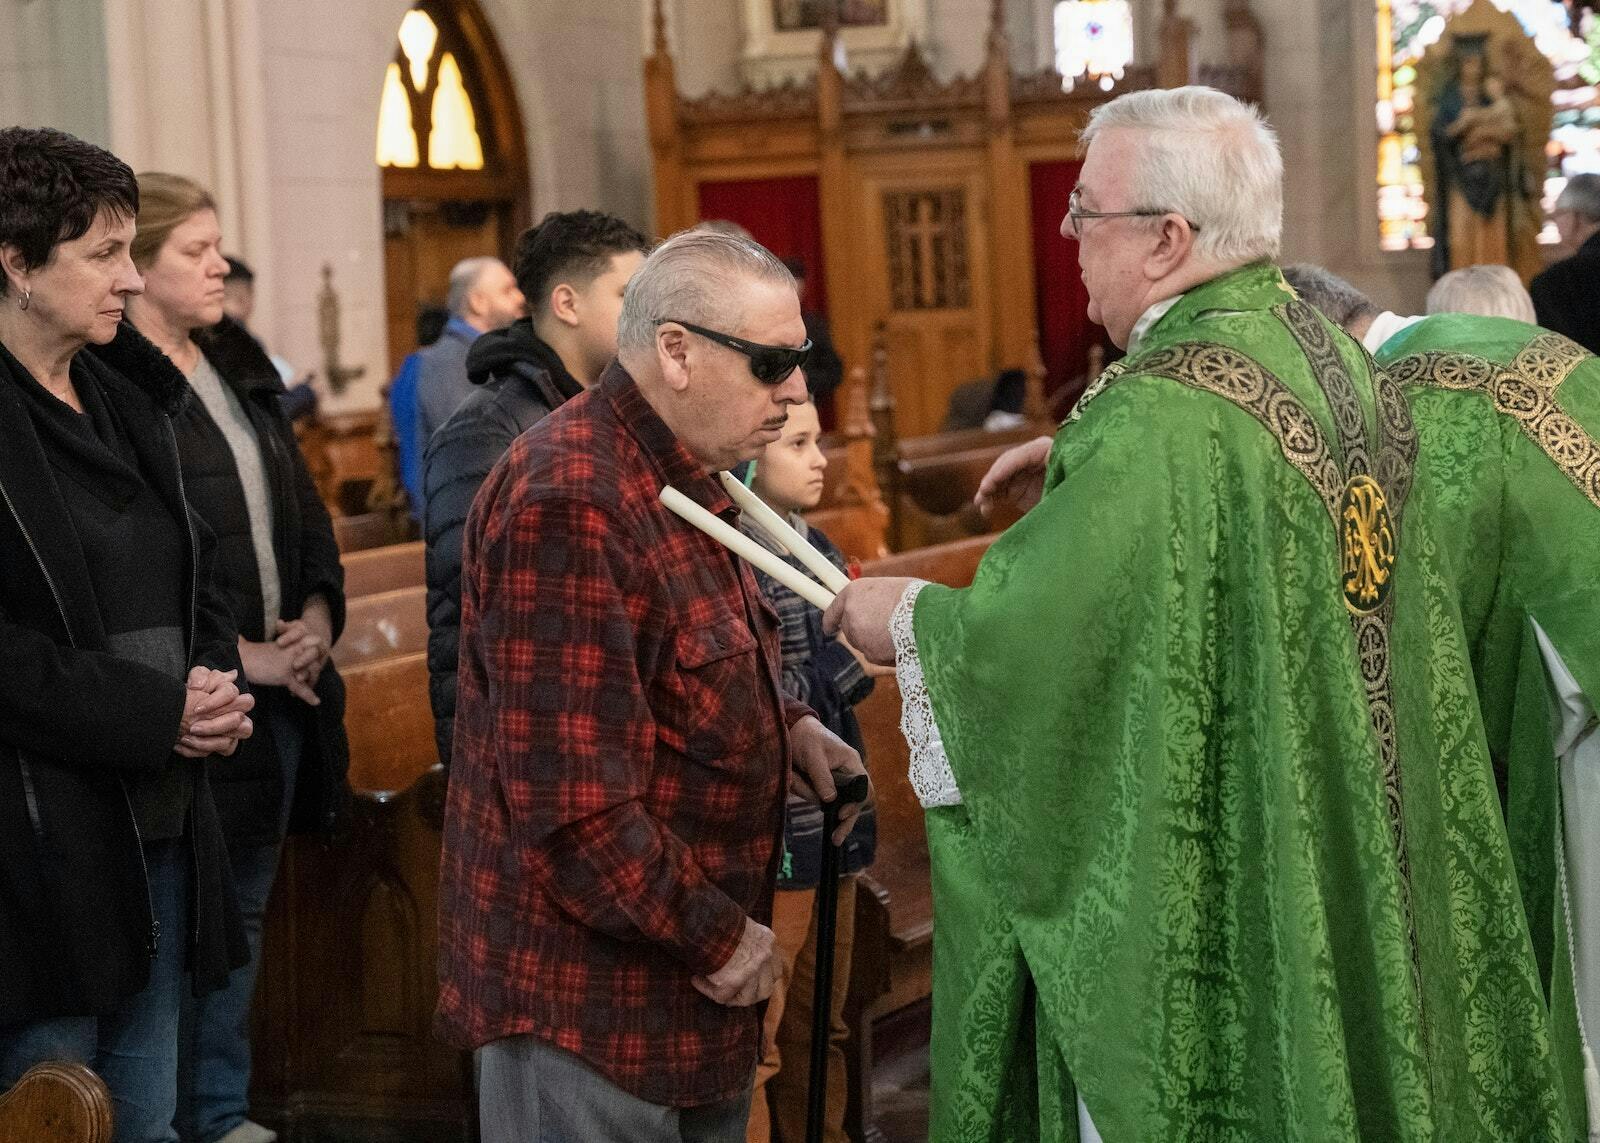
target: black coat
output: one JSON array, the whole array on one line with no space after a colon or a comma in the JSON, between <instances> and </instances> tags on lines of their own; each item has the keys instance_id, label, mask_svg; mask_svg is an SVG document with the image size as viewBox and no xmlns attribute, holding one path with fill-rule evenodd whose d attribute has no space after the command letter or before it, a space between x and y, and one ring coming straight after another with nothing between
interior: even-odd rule
<instances>
[{"instance_id":1,"label":"black coat","mask_svg":"<svg viewBox=\"0 0 1600 1143\"><path fill-rule=\"evenodd\" d=\"M583 389L568 373L556 353L533 333L531 319L523 318L504 329L484 334L472 345L467 360L469 380L479 388L438 428L426 447L424 467L429 686L439 760L449 766L456 704L456 677L459 647L462 553L465 524L475 496L492 468L518 436Z\"/></svg>"},{"instance_id":2,"label":"black coat","mask_svg":"<svg viewBox=\"0 0 1600 1143\"><path fill-rule=\"evenodd\" d=\"M168 765L177 740L186 691L183 681L110 654L87 564L27 408L21 364L0 348L0 1026L56 1016L106 1013L145 987L149 975L152 914L148 880L127 786ZM186 380L154 346L125 324L112 345L79 353L72 369L91 373L128 432L143 475L180 524L184 523L189 663L227 670L239 667L235 637L226 610L208 588L209 532L188 507L171 420L186 399ZM222 837L207 778L226 762L196 765L190 842L196 875L193 922L185 935L196 994L216 989L247 956Z\"/></svg>"},{"instance_id":3,"label":"black coat","mask_svg":"<svg viewBox=\"0 0 1600 1143\"><path fill-rule=\"evenodd\" d=\"M1600 232L1589 238L1572 256L1554 263L1533 279L1530 289L1539 325L1568 337L1592 353L1600 354Z\"/></svg>"},{"instance_id":4,"label":"black coat","mask_svg":"<svg viewBox=\"0 0 1600 1143\"><path fill-rule=\"evenodd\" d=\"M273 544L281 587L280 619L298 619L309 597L318 593L328 600L336 639L343 628L345 612L342 568L329 514L321 501L281 404L282 382L264 349L242 325L226 318L217 327L196 333L195 341L247 413L260 446L273 512ZM261 588L244 496L233 454L201 402L193 398L175 422L191 504L218 538L214 580L245 640L264 641ZM322 705L311 708L278 687L261 688L260 700L302 720L305 747L300 761L290 824L291 833L330 829L345 801L349 758L344 726L344 685L331 663L324 668L315 688ZM283 792L283 774L268 719L258 718L257 731L213 777L213 788L226 838L234 847L275 843Z\"/></svg>"}]
</instances>

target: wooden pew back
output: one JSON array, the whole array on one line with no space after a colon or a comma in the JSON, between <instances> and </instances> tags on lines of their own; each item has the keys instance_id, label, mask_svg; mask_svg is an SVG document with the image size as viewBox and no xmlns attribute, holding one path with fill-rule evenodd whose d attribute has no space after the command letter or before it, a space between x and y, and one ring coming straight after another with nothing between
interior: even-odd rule
<instances>
[{"instance_id":1,"label":"wooden pew back","mask_svg":"<svg viewBox=\"0 0 1600 1143\"><path fill-rule=\"evenodd\" d=\"M345 591L347 599L425 584L425 545L421 540L407 543L394 544L342 555L341 560L345 573Z\"/></svg>"},{"instance_id":2,"label":"wooden pew back","mask_svg":"<svg viewBox=\"0 0 1600 1143\"><path fill-rule=\"evenodd\" d=\"M382 797L408 789L437 762L425 651L362 662L341 671L347 691L346 724L350 750L350 785L355 794Z\"/></svg>"},{"instance_id":3,"label":"wooden pew back","mask_svg":"<svg viewBox=\"0 0 1600 1143\"><path fill-rule=\"evenodd\" d=\"M112 1143L112 1107L109 1092L101 1079L87 1067L75 1062L55 1061L35 1065L8 1091L0 1095L0 1141L19 1143Z\"/></svg>"},{"instance_id":4,"label":"wooden pew back","mask_svg":"<svg viewBox=\"0 0 1600 1143\"><path fill-rule=\"evenodd\" d=\"M418 585L349 598L345 627L338 642L332 650L332 661L342 670L356 664L425 650L428 632L426 613L426 587Z\"/></svg>"}]
</instances>

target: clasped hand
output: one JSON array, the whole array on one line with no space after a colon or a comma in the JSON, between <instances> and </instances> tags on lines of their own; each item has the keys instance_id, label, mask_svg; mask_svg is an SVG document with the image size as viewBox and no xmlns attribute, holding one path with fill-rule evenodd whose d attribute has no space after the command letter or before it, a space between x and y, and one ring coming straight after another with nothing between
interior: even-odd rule
<instances>
[{"instance_id":1,"label":"clasped hand","mask_svg":"<svg viewBox=\"0 0 1600 1143\"><path fill-rule=\"evenodd\" d=\"M195 666L186 679L185 703L180 722L180 736L174 750L183 757L200 758L212 755L230 756L239 742L251 736L254 727L247 715L254 705L254 696L241 692L236 684L238 671L221 672L211 668Z\"/></svg>"}]
</instances>

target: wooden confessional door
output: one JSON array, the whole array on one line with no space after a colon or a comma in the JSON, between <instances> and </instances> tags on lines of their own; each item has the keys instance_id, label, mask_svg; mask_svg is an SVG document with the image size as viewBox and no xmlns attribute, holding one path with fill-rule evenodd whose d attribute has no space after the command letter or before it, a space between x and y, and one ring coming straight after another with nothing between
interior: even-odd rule
<instances>
[{"instance_id":1,"label":"wooden confessional door","mask_svg":"<svg viewBox=\"0 0 1600 1143\"><path fill-rule=\"evenodd\" d=\"M511 240L511 203L407 200L385 201L385 260L390 376L408 352L416 347L415 327L419 306L446 302L450 269L462 259L485 255L505 257Z\"/></svg>"},{"instance_id":2,"label":"wooden confessional door","mask_svg":"<svg viewBox=\"0 0 1600 1143\"><path fill-rule=\"evenodd\" d=\"M938 432L952 392L964 382L991 375L992 316L987 225L989 206L980 153L953 152L942 155L921 152L867 157L856 170L852 227L861 255L856 271L862 275L859 294L867 303L858 319L865 327L852 330L858 345L868 345L874 321L884 320L889 374L896 403L896 430L903 437Z\"/></svg>"}]
</instances>

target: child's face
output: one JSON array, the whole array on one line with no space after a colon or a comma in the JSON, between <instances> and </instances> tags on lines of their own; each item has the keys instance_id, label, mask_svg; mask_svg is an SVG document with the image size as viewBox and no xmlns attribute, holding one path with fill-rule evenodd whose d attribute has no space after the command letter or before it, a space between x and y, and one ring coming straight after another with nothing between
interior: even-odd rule
<instances>
[{"instance_id":1,"label":"child's face","mask_svg":"<svg viewBox=\"0 0 1600 1143\"><path fill-rule=\"evenodd\" d=\"M757 494L780 511L789 512L804 511L816 506L821 500L827 460L818 443L820 425L815 404L808 403L791 406L781 435L778 440L767 446L757 461L753 487Z\"/></svg>"}]
</instances>

